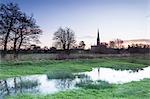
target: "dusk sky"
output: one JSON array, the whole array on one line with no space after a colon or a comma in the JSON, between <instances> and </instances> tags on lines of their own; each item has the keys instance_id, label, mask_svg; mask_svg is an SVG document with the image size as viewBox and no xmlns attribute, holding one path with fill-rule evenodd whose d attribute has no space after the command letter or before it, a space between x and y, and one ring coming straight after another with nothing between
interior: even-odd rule
<instances>
[{"instance_id":1,"label":"dusk sky","mask_svg":"<svg viewBox=\"0 0 150 99\"><path fill-rule=\"evenodd\" d=\"M70 27L75 33L77 42L82 40L85 41L86 45L89 46L95 44L96 44L97 29L99 28L101 42L112 40L116 38L119 38L124 40L133 39L149 39L150 37L150 0L0 0L2 3L6 3L11 2L18 3L21 10L25 12L29 15L33 14L35 19L36 19L37 23L41 28L43 30L43 34L40 38L41 44L41 46L52 46L53 40L53 33L60 27Z\"/></svg>"}]
</instances>

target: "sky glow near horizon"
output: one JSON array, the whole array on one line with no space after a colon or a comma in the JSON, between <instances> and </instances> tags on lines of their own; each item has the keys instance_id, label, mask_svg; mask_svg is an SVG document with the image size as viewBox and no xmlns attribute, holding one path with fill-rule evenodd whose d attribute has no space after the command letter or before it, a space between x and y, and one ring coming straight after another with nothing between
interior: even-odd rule
<instances>
[{"instance_id":1,"label":"sky glow near horizon","mask_svg":"<svg viewBox=\"0 0 150 99\"><path fill-rule=\"evenodd\" d=\"M27 13L29 15L33 14L35 19L36 19L37 23L41 28L43 30L43 34L40 38L41 44L39 44L43 47L44 46L48 46L48 47L52 46L53 40L53 33L60 27L69 27L75 32L77 43L82 40L85 41L86 45L90 48L90 45L96 44L97 29L99 28L100 36L100 40L103 42L115 39L115 38L119 38L124 40L133 39L149 39L150 37L150 0L0 0L0 2L5 3L11 2L18 3L22 11Z\"/></svg>"}]
</instances>

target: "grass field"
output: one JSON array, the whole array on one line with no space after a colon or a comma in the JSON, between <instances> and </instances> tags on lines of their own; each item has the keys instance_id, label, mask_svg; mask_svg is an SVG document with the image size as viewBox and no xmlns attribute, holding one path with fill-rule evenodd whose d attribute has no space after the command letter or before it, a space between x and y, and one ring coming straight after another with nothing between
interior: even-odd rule
<instances>
[{"instance_id":1,"label":"grass field","mask_svg":"<svg viewBox=\"0 0 150 99\"><path fill-rule=\"evenodd\" d=\"M135 57L108 57L92 59L84 59L64 60L52 60L32 61L19 61L15 62L13 61L1 62L0 65L0 79L4 79L10 77L26 75L38 74L42 74L55 73L55 71L65 71L73 73L76 72L90 71L92 68L97 67L105 67L124 70L125 69L130 69L134 70L150 66L150 57L148 56L141 56ZM150 79L145 79L145 80L137 82L133 82L125 84L119 85L111 85L114 87L101 89L81 88L77 90L73 90L69 91L61 92L55 94L49 95L44 95L46 96L40 95L20 94L16 96L12 97L6 97L9 99L113 99L142 99L149 99L150 95Z\"/></svg>"},{"instance_id":2,"label":"grass field","mask_svg":"<svg viewBox=\"0 0 150 99\"><path fill-rule=\"evenodd\" d=\"M5 78L17 76L27 75L38 74L49 73L54 72L58 70L61 71L76 72L88 71L92 69L94 67L107 67L117 69L129 69L136 70L136 69L145 67L149 65L150 65L150 58L148 57L131 57L113 58L105 57L105 58L87 59L83 59L65 60L43 60L33 61L35 60L29 61L9 61L1 62L0 65L0 79Z\"/></svg>"}]
</instances>

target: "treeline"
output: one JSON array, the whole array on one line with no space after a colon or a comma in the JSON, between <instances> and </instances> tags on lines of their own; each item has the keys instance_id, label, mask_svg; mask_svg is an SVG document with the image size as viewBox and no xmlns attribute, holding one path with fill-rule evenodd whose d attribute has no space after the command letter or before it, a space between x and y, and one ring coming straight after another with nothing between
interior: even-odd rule
<instances>
[{"instance_id":1,"label":"treeline","mask_svg":"<svg viewBox=\"0 0 150 99\"><path fill-rule=\"evenodd\" d=\"M117 49L111 48L100 48L97 50L88 49L76 48L69 49L69 50L58 49L54 48L56 47L46 48L35 47L31 49L30 48L26 49L20 49L19 52L21 54L31 54L42 53L40 54L44 53L48 54L49 52L49 54L53 53L58 54L71 54L69 53L74 54L72 53L81 54L93 54L91 53L96 54L143 54L150 53L150 48L144 48L130 47L125 49L125 48L118 49L117 47ZM7 54L14 54L14 51L12 50L7 50ZM3 52L3 50L0 50L0 52Z\"/></svg>"},{"instance_id":2,"label":"treeline","mask_svg":"<svg viewBox=\"0 0 150 99\"><path fill-rule=\"evenodd\" d=\"M127 52L128 51L130 53L150 53L150 49L149 45L146 45L142 46L128 46Z\"/></svg>"}]
</instances>

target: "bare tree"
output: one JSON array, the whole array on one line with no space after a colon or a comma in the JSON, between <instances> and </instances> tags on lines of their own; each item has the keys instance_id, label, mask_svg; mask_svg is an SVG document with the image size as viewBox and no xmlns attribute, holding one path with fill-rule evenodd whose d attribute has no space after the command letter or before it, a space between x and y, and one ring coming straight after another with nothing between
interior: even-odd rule
<instances>
[{"instance_id":1,"label":"bare tree","mask_svg":"<svg viewBox=\"0 0 150 99\"><path fill-rule=\"evenodd\" d=\"M123 40L119 39L115 39L114 41L110 41L109 43L109 47L112 48L120 48L118 49L123 48Z\"/></svg>"},{"instance_id":2,"label":"bare tree","mask_svg":"<svg viewBox=\"0 0 150 99\"><path fill-rule=\"evenodd\" d=\"M19 23L18 23L16 28L14 28L14 37L15 35L14 40L14 45L13 50L14 48L14 52L16 55L16 50L17 50L19 51L21 47L21 46L25 45L30 44L31 40L33 42L39 42L39 38L38 40L39 35L43 32L42 31L39 27L39 26L36 25L36 21L35 20L32 16L28 16L24 13L22 13L22 14L18 20L19 20Z\"/></svg>"},{"instance_id":3,"label":"bare tree","mask_svg":"<svg viewBox=\"0 0 150 99\"><path fill-rule=\"evenodd\" d=\"M75 33L69 28L64 28L64 29L60 27L54 34L54 38L52 39L56 40L56 44L59 45L60 45L60 47L64 50L68 50L74 45L75 41L75 34L74 36Z\"/></svg>"},{"instance_id":4,"label":"bare tree","mask_svg":"<svg viewBox=\"0 0 150 99\"><path fill-rule=\"evenodd\" d=\"M13 49L15 55L18 49L19 51L21 47L21 46L26 45L33 41L38 42L39 42L38 38L42 31L36 23L35 19L31 16L27 16L26 14L21 11L17 4L9 3L11 4L1 4L0 9L0 39L3 45L3 53L5 57L5 55L7 50L7 46L10 45L14 45L10 47L14 48Z\"/></svg>"},{"instance_id":5,"label":"bare tree","mask_svg":"<svg viewBox=\"0 0 150 99\"><path fill-rule=\"evenodd\" d=\"M20 36L20 40L19 38L20 41L18 41L19 43L18 49L20 49L20 48L23 44L27 45L26 44L30 43L30 41L34 42L38 42L36 43L40 42L38 38L40 34L41 36L42 32L42 31L36 23L35 19L31 16L32 17L25 16L24 14L23 18L25 19L21 19L24 21L21 22L21 26L22 28L20 30L20 34L19 32Z\"/></svg>"},{"instance_id":6,"label":"bare tree","mask_svg":"<svg viewBox=\"0 0 150 99\"><path fill-rule=\"evenodd\" d=\"M12 31L12 30L15 26L16 22L17 24L17 19L20 14L20 10L17 4L10 3L8 4L1 4L0 7L0 37L2 41L3 49L3 56L5 56L7 49L8 42L10 41L10 35Z\"/></svg>"},{"instance_id":7,"label":"bare tree","mask_svg":"<svg viewBox=\"0 0 150 99\"><path fill-rule=\"evenodd\" d=\"M86 45L85 45L84 41L80 41L79 44L78 48L84 49Z\"/></svg>"},{"instance_id":8,"label":"bare tree","mask_svg":"<svg viewBox=\"0 0 150 99\"><path fill-rule=\"evenodd\" d=\"M115 48L115 41L110 41L109 44L110 49L111 48Z\"/></svg>"},{"instance_id":9,"label":"bare tree","mask_svg":"<svg viewBox=\"0 0 150 99\"><path fill-rule=\"evenodd\" d=\"M116 47L118 48L122 48L123 40L119 39L116 39L115 42Z\"/></svg>"}]
</instances>

